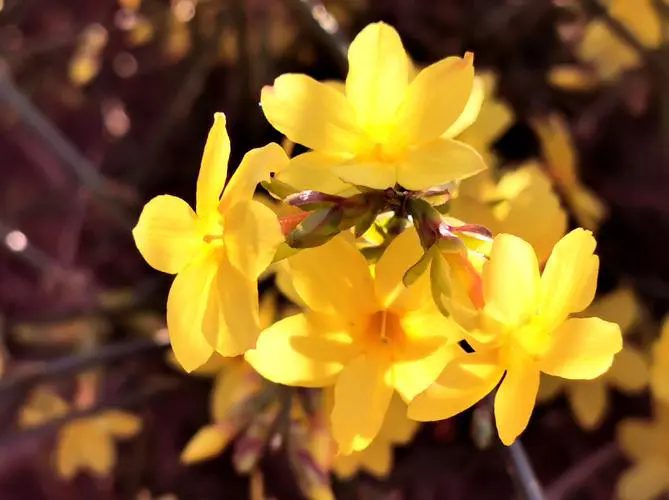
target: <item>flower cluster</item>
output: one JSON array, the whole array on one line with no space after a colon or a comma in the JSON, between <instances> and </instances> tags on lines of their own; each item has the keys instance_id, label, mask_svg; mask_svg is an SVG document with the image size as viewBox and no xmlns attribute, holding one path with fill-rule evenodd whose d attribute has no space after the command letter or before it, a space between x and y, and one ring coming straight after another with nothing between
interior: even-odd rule
<instances>
[{"instance_id":1,"label":"flower cluster","mask_svg":"<svg viewBox=\"0 0 669 500\"><path fill-rule=\"evenodd\" d=\"M619 325L594 317L573 316L587 309L595 295L599 263L592 234L581 227L564 235L567 220L538 162L497 179L486 172L486 163L495 161L492 151L479 152L508 122L509 111L485 103L493 88L490 79L475 76L472 53L446 58L416 72L395 30L382 22L364 27L348 51L349 70L345 83L322 83L300 74L283 74L262 91L260 102L267 120L288 139L310 150L291 159L274 143L249 152L226 185L229 143L223 114L217 114L207 141L197 183L195 211L179 198L159 195L146 205L132 234L143 257L156 269L176 275L167 300L167 326L176 360L188 371L196 370L214 356L245 356L228 376L246 377L252 369L273 383L306 388L325 388L332 397L329 424L339 457L374 448L383 453L407 438L383 431L390 407L403 409L412 421L448 419L493 393L496 424L502 443L511 444L526 427L536 401L541 373L573 380L590 380L606 373L623 344ZM278 284L301 310L264 326L260 320L257 282L272 266ZM216 424L204 429L209 454L223 449L233 431ZM253 197L260 184L287 210L274 210ZM551 220L531 222L517 213L532 209L539 202ZM224 407L253 384L244 389L229 388ZM344 459L339 469L346 475L352 468ZM366 467L384 469L387 464L363 462ZM529 230L531 243L514 234ZM193 458L193 447L183 452L186 462ZM477 128L478 113L489 117Z\"/></svg>"}]
</instances>

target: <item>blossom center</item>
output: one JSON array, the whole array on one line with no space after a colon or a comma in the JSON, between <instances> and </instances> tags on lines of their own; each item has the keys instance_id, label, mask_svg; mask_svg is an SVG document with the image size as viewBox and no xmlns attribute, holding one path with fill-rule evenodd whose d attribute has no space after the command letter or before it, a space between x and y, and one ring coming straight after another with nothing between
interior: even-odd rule
<instances>
[{"instance_id":1,"label":"blossom center","mask_svg":"<svg viewBox=\"0 0 669 500\"><path fill-rule=\"evenodd\" d=\"M377 348L387 346L393 348L401 348L405 340L405 333L401 323L401 317L387 310L380 310L371 315L368 321L365 335L365 339L371 348Z\"/></svg>"}]
</instances>

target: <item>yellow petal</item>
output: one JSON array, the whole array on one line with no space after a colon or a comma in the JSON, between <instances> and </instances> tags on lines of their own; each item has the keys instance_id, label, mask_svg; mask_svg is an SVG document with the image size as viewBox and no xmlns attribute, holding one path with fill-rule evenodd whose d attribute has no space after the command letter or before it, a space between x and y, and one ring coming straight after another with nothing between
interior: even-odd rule
<instances>
[{"instance_id":1,"label":"yellow petal","mask_svg":"<svg viewBox=\"0 0 669 500\"><path fill-rule=\"evenodd\" d=\"M211 321L207 319L207 306L214 287L213 283L217 270L217 262L214 254L206 254L195 260L179 273L175 279L169 291L167 302L167 323L171 345L178 363L188 372L195 370L207 361L213 352L212 346L207 342L205 334L206 328L210 328Z\"/></svg>"},{"instance_id":2,"label":"yellow petal","mask_svg":"<svg viewBox=\"0 0 669 500\"><path fill-rule=\"evenodd\" d=\"M618 481L617 488L617 494L620 500L650 500L658 498L661 493L669 491L669 463L665 460L645 460L635 465L630 469L624 472Z\"/></svg>"},{"instance_id":3,"label":"yellow petal","mask_svg":"<svg viewBox=\"0 0 669 500\"><path fill-rule=\"evenodd\" d=\"M403 297L408 294L408 290L403 283L403 277L407 270L421 258L423 251L415 228L411 226L394 238L383 253L375 266L374 285L379 302L386 308L397 302L402 302L403 308L392 307L399 312L405 310L416 309L425 304L426 298L430 297L430 290L424 283L420 283L420 280L410 287L413 300Z\"/></svg>"},{"instance_id":4,"label":"yellow petal","mask_svg":"<svg viewBox=\"0 0 669 500\"><path fill-rule=\"evenodd\" d=\"M380 430L376 440L381 441L386 441L398 444L405 444L409 442L417 430L419 425L416 421L410 420L407 416L407 404L396 393L392 398L390 403Z\"/></svg>"},{"instance_id":5,"label":"yellow petal","mask_svg":"<svg viewBox=\"0 0 669 500\"><path fill-rule=\"evenodd\" d=\"M282 147L275 143L270 143L263 147L250 150L244 155L239 166L235 171L224 191L218 209L225 218L229 211L236 203L251 200L258 183L269 180L271 172L283 171L288 164L289 160Z\"/></svg>"},{"instance_id":6,"label":"yellow petal","mask_svg":"<svg viewBox=\"0 0 669 500\"><path fill-rule=\"evenodd\" d=\"M653 423L647 420L633 418L624 420L619 424L616 433L617 442L624 453L631 459L637 461L645 458L662 457L665 449L665 442L666 435L661 432Z\"/></svg>"},{"instance_id":7,"label":"yellow petal","mask_svg":"<svg viewBox=\"0 0 669 500\"><path fill-rule=\"evenodd\" d=\"M355 353L351 337L344 331L337 329L337 323L329 325L325 320L318 320L313 316L298 314L284 318L262 332L255 348L246 353L245 358L262 376L274 382L289 385L320 387L332 384L336 375L342 370L343 366Z\"/></svg>"},{"instance_id":8,"label":"yellow petal","mask_svg":"<svg viewBox=\"0 0 669 500\"><path fill-rule=\"evenodd\" d=\"M588 381L576 381L571 383L568 387L569 401L573 412L578 422L584 429L589 430L596 428L601 422L606 413L608 402L607 388L603 380L590 380Z\"/></svg>"},{"instance_id":9,"label":"yellow petal","mask_svg":"<svg viewBox=\"0 0 669 500\"><path fill-rule=\"evenodd\" d=\"M571 140L566 122L557 115L553 115L545 119L534 123L535 129L539 136L542 149L550 171L562 187L568 189L578 184L578 179L576 171L576 161L574 153L574 147Z\"/></svg>"},{"instance_id":10,"label":"yellow petal","mask_svg":"<svg viewBox=\"0 0 669 500\"><path fill-rule=\"evenodd\" d=\"M540 372L531 362L518 362L509 367L505 376L495 396L494 409L495 419L500 439L504 445L511 445L527 426L534 407L539 386Z\"/></svg>"},{"instance_id":11,"label":"yellow petal","mask_svg":"<svg viewBox=\"0 0 669 500\"><path fill-rule=\"evenodd\" d=\"M486 169L486 166L480 154L463 142L445 138L440 138L426 143L408 152L397 164L397 182L406 189L415 190L425 189L472 176Z\"/></svg>"},{"instance_id":12,"label":"yellow petal","mask_svg":"<svg viewBox=\"0 0 669 500\"><path fill-rule=\"evenodd\" d=\"M510 327L521 324L530 318L536 308L540 287L540 278L537 258L531 245L517 236L502 234L495 238L488 263L484 267L483 281L485 302L485 312L503 322Z\"/></svg>"},{"instance_id":13,"label":"yellow petal","mask_svg":"<svg viewBox=\"0 0 669 500\"><path fill-rule=\"evenodd\" d=\"M383 189L393 187L397 181L397 173L394 165L389 163L377 162L365 159L357 159L357 158L332 168L332 172L343 181L356 185L369 187L375 189Z\"/></svg>"},{"instance_id":14,"label":"yellow petal","mask_svg":"<svg viewBox=\"0 0 669 500\"><path fill-rule=\"evenodd\" d=\"M254 200L237 202L224 216L224 244L228 258L241 274L251 280L256 280L267 268L273 259L277 249L284 239L277 216L271 209Z\"/></svg>"},{"instance_id":15,"label":"yellow petal","mask_svg":"<svg viewBox=\"0 0 669 500\"><path fill-rule=\"evenodd\" d=\"M366 259L356 247L350 234L342 233L325 244L318 247L303 250L288 259L295 289L308 307L315 310L351 319L379 310L374 291L374 286Z\"/></svg>"},{"instance_id":16,"label":"yellow petal","mask_svg":"<svg viewBox=\"0 0 669 500\"><path fill-rule=\"evenodd\" d=\"M59 431L55 451L56 471L61 478L68 480L74 477L82 464L81 456L80 441L81 436L80 429L84 429L86 425L79 421L75 421L66 425Z\"/></svg>"},{"instance_id":17,"label":"yellow petal","mask_svg":"<svg viewBox=\"0 0 669 500\"><path fill-rule=\"evenodd\" d=\"M141 430L142 420L138 416L125 412L117 410L107 410L100 417L105 426L113 436L120 438L128 438L134 436Z\"/></svg>"},{"instance_id":18,"label":"yellow petal","mask_svg":"<svg viewBox=\"0 0 669 500\"><path fill-rule=\"evenodd\" d=\"M213 424L203 427L189 440L181 454L180 459L180 463L188 465L210 459L220 454L225 448L233 436L226 432L218 425Z\"/></svg>"},{"instance_id":19,"label":"yellow petal","mask_svg":"<svg viewBox=\"0 0 669 500\"><path fill-rule=\"evenodd\" d=\"M448 364L434 383L409 403L408 412L408 417L415 420L424 421L435 421L449 418L461 412L474 405L489 393L496 386L503 374L504 370L498 363L496 352L484 351L470 354L462 354Z\"/></svg>"},{"instance_id":20,"label":"yellow petal","mask_svg":"<svg viewBox=\"0 0 669 500\"><path fill-rule=\"evenodd\" d=\"M357 192L351 185L343 181L332 172L333 167L341 165L343 160L339 157L330 156L314 151L310 151L291 158L288 166L282 171L276 175L276 179L292 187L297 191L308 190L308 189L336 195L345 195Z\"/></svg>"},{"instance_id":21,"label":"yellow petal","mask_svg":"<svg viewBox=\"0 0 669 500\"><path fill-rule=\"evenodd\" d=\"M213 420L219 423L225 421L235 421L237 420L232 413L234 409L259 391L264 383L263 379L254 371L250 365L239 358L234 358L234 361L228 368L223 370L215 379L211 394L210 405L210 413Z\"/></svg>"},{"instance_id":22,"label":"yellow petal","mask_svg":"<svg viewBox=\"0 0 669 500\"><path fill-rule=\"evenodd\" d=\"M471 94L474 81L473 54L468 53L463 57L448 57L421 70L408 87L404 100L397 111L394 143L413 145L417 146L431 141L444 134L463 112Z\"/></svg>"},{"instance_id":23,"label":"yellow petal","mask_svg":"<svg viewBox=\"0 0 669 500\"><path fill-rule=\"evenodd\" d=\"M626 345L614 358L613 364L606 376L613 384L617 388L626 392L638 392L648 385L649 379L649 375L648 362L643 352L631 345Z\"/></svg>"},{"instance_id":24,"label":"yellow petal","mask_svg":"<svg viewBox=\"0 0 669 500\"><path fill-rule=\"evenodd\" d=\"M475 123L478 117L485 99L485 84L482 78L477 76L474 80L469 98L463 111L453 124L441 135L445 138L452 138L456 137Z\"/></svg>"},{"instance_id":25,"label":"yellow petal","mask_svg":"<svg viewBox=\"0 0 669 500\"><path fill-rule=\"evenodd\" d=\"M225 184L230 150L230 142L226 128L226 119L224 113L215 113L213 126L210 130L204 150L197 182L196 195L196 211L199 217L205 218L216 211L221 193Z\"/></svg>"},{"instance_id":26,"label":"yellow petal","mask_svg":"<svg viewBox=\"0 0 669 500\"><path fill-rule=\"evenodd\" d=\"M405 317L402 322L408 337L398 360L392 364L392 384L405 401L410 401L434 382L445 367L461 350L454 335L460 333L459 327L452 321L445 318L435 309L429 318L421 317L418 322L421 326L431 328L431 330L416 329L417 324L408 326L415 318ZM441 330L442 324L450 322L449 329L445 331ZM453 333L453 337L449 338L448 333ZM432 334L425 334L428 330Z\"/></svg>"},{"instance_id":27,"label":"yellow petal","mask_svg":"<svg viewBox=\"0 0 669 500\"><path fill-rule=\"evenodd\" d=\"M360 356L347 364L341 372L335 386L335 399L331 417L332 433L341 453L346 454L366 448L377 435L381 426L393 393L389 378L387 361L382 358Z\"/></svg>"},{"instance_id":28,"label":"yellow petal","mask_svg":"<svg viewBox=\"0 0 669 500\"><path fill-rule=\"evenodd\" d=\"M539 307L539 312L542 320L549 330L556 327L571 313L576 313L585 309L593 300L596 288L599 261L597 256L593 254L596 244L591 232L581 229L575 229L562 238L555 246L546 264L541 280L541 295Z\"/></svg>"},{"instance_id":29,"label":"yellow petal","mask_svg":"<svg viewBox=\"0 0 669 500\"><path fill-rule=\"evenodd\" d=\"M594 379L607 371L613 362L614 355L622 349L622 337L618 325L604 321L598 318L573 318L568 320L553 333L550 345L540 361L541 370L549 374L570 379Z\"/></svg>"},{"instance_id":30,"label":"yellow petal","mask_svg":"<svg viewBox=\"0 0 669 500\"><path fill-rule=\"evenodd\" d=\"M196 227L197 221L196 215L187 203L179 198L167 195L162 195L154 198L145 205L140 216L137 224L132 231L136 246L144 258L151 266L160 271L172 274L177 273L187 265L204 242Z\"/></svg>"},{"instance_id":31,"label":"yellow petal","mask_svg":"<svg viewBox=\"0 0 669 500\"><path fill-rule=\"evenodd\" d=\"M335 458L333 466L335 474L341 479L349 479L357 472L362 469L378 478L386 477L390 471L392 464L392 446L389 442L376 439L368 447L361 451L345 455L340 454Z\"/></svg>"},{"instance_id":32,"label":"yellow petal","mask_svg":"<svg viewBox=\"0 0 669 500\"><path fill-rule=\"evenodd\" d=\"M255 278L250 279L233 266L228 258L223 257L218 260L218 270L215 276L205 313L205 324L203 332L209 344L215 348L216 352L224 356L236 356L242 354L254 346L260 331L259 307L257 285Z\"/></svg>"},{"instance_id":33,"label":"yellow petal","mask_svg":"<svg viewBox=\"0 0 669 500\"><path fill-rule=\"evenodd\" d=\"M336 90L305 75L297 74L284 74L276 79L273 86L263 88L261 94L261 103L264 114L273 127L294 142L320 152L338 155L354 155L364 140L356 120L356 115L351 103L347 98Z\"/></svg>"},{"instance_id":34,"label":"yellow petal","mask_svg":"<svg viewBox=\"0 0 669 500\"><path fill-rule=\"evenodd\" d=\"M346 95L356 111L359 124L375 139L380 142L384 137L398 107L402 101L408 84L409 74L409 60L398 34L393 27L381 22L368 24L355 38L348 49L349 70L346 80Z\"/></svg>"}]
</instances>

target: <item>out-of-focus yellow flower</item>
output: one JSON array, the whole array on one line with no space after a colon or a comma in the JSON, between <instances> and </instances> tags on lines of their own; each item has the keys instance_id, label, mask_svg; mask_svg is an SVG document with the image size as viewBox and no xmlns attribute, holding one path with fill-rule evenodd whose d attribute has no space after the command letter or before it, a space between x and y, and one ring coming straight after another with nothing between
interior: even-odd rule
<instances>
[{"instance_id":1,"label":"out-of-focus yellow flower","mask_svg":"<svg viewBox=\"0 0 669 500\"><path fill-rule=\"evenodd\" d=\"M333 465L334 472L340 479L349 479L359 471L363 470L380 478L387 476L392 466L394 446L406 444L413 436L420 425L406 417L407 405L396 394L391 400L385 417L378 434L366 449L346 455L339 454L335 457Z\"/></svg>"},{"instance_id":2,"label":"out-of-focus yellow flower","mask_svg":"<svg viewBox=\"0 0 669 500\"><path fill-rule=\"evenodd\" d=\"M616 77L622 71L636 67L641 63L641 54L618 35L612 31L605 20L597 19L588 24L578 48L578 52L580 59L593 65L598 75L605 80L610 80ZM608 4L608 10L610 15L625 26L637 40L649 49L658 48L662 40L661 27L661 20L656 9L653 4L654 0L611 0Z\"/></svg>"},{"instance_id":3,"label":"out-of-focus yellow flower","mask_svg":"<svg viewBox=\"0 0 669 500\"><path fill-rule=\"evenodd\" d=\"M517 235L530 243L535 251L540 263L547 259L553 247L565 233L567 226L567 218L559 199L553 190L551 182L538 165L533 162L528 162L514 171L503 174L496 184L487 170L463 182L458 197L452 200L449 213L459 219L485 226L494 234L505 233ZM541 223L537 224L537 217L541 218Z\"/></svg>"},{"instance_id":4,"label":"out-of-focus yellow flower","mask_svg":"<svg viewBox=\"0 0 669 500\"><path fill-rule=\"evenodd\" d=\"M481 157L472 147L452 139L453 134L443 135L460 120L472 91L474 79L473 54L467 53L464 58L448 57L422 70L411 80L410 62L397 32L385 23L373 23L364 28L355 38L348 51L349 70L344 91L301 74L283 74L262 91L261 102L266 117L273 126L291 140L314 150L294 158L289 170L298 169L293 175L293 185L309 185L315 171L326 172L349 183L379 189L391 187L398 183L407 189L420 190L470 176L486 168Z\"/></svg>"},{"instance_id":5,"label":"out-of-focus yellow flower","mask_svg":"<svg viewBox=\"0 0 669 500\"><path fill-rule=\"evenodd\" d=\"M596 195L583 185L578 178L577 167L577 160L573 144L565 121L557 115L552 115L544 119L535 121L534 126L539 137L546 166L553 179L559 187L566 201L580 225L591 230L595 230L606 213L606 208Z\"/></svg>"},{"instance_id":6,"label":"out-of-focus yellow flower","mask_svg":"<svg viewBox=\"0 0 669 500\"><path fill-rule=\"evenodd\" d=\"M651 500L669 492L669 408L661 405L655 405L655 419L651 421L640 419L631 419L625 420L618 425L617 440L621 448L635 464L621 475L616 488L618 497L622 500Z\"/></svg>"},{"instance_id":7,"label":"out-of-focus yellow flower","mask_svg":"<svg viewBox=\"0 0 669 500\"><path fill-rule=\"evenodd\" d=\"M185 201L169 195L157 196L145 205L133 234L138 249L149 264L158 270L177 275L170 290L167 302L167 322L171 344L178 362L189 372L206 363L214 351L224 356L239 355L254 345L259 331L257 279L270 263L283 237L276 215L269 208L251 199L257 183L268 178L272 168L281 169L288 161L282 148L274 143L247 153L222 194L226 178L230 145L223 114L217 113L206 143L197 184L195 213Z\"/></svg>"},{"instance_id":8,"label":"out-of-focus yellow flower","mask_svg":"<svg viewBox=\"0 0 669 500\"><path fill-rule=\"evenodd\" d=\"M653 395L665 404L669 405L669 317L666 317L663 323L660 336L653 345L652 352L652 361L650 379L650 384Z\"/></svg>"},{"instance_id":9,"label":"out-of-focus yellow flower","mask_svg":"<svg viewBox=\"0 0 669 500\"><path fill-rule=\"evenodd\" d=\"M461 337L460 327L440 313L431 299L429 281L426 275L407 288L403 286L402 278L407 269L421 257L422 249L415 232L405 231L393 240L376 264L372 275L368 264L349 233L342 233L322 246L304 250L288 259L294 288L309 309L304 313L284 318L261 333L256 348L247 352L245 357L264 377L281 384L311 387L334 386L334 403L331 418L333 436L341 453L346 454L366 448L378 433L395 389L407 401L426 388L437 376L458 347L456 343Z\"/></svg>"},{"instance_id":10,"label":"out-of-focus yellow flower","mask_svg":"<svg viewBox=\"0 0 669 500\"><path fill-rule=\"evenodd\" d=\"M504 376L495 396L494 410L498 432L503 443L511 444L526 427L535 403L541 372L570 379L593 379L608 370L615 354L622 349L622 339L618 325L596 318L569 318L570 314L582 312L594 298L598 269L598 258L593 253L596 242L588 230L576 229L565 236L557 244L548 260L541 277L536 254L528 243L515 236L503 234L495 238L488 264L484 268L484 288L485 306L479 319L479 329L471 331L466 338L477 352L458 356L450 362L434 384L410 403L408 416L418 420L438 420L450 417L471 406L491 391Z\"/></svg>"},{"instance_id":11,"label":"out-of-focus yellow flower","mask_svg":"<svg viewBox=\"0 0 669 500\"><path fill-rule=\"evenodd\" d=\"M125 439L135 436L141 429L141 419L134 415L113 408L88 417L80 418L64 424L58 432L55 453L55 463L57 472L60 477L67 480L73 478L79 470L88 470L99 475L108 475L116 463L116 452L113 439ZM23 427L28 428L40 425L50 420L64 416L69 410L69 405L54 392L46 388L38 388L32 394L26 405L22 408L19 418L19 424Z\"/></svg>"},{"instance_id":12,"label":"out-of-focus yellow flower","mask_svg":"<svg viewBox=\"0 0 669 500\"><path fill-rule=\"evenodd\" d=\"M554 397L564 389L577 422L585 429L593 429L600 424L608 409L608 392L610 387L631 393L641 391L649 382L648 364L643 352L633 345L627 344L615 357L611 368L599 378L591 380L577 380L567 381L557 377L543 376L537 400L545 401ZM632 290L626 288L620 288L597 300L583 312L580 316L596 316L619 325L623 334L627 332L637 317L638 306Z\"/></svg>"}]
</instances>

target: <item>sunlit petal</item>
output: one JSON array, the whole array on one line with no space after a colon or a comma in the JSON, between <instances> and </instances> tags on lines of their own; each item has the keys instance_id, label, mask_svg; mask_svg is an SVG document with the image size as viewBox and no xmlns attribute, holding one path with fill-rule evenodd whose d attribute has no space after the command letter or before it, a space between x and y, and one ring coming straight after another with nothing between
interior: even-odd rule
<instances>
[{"instance_id":1,"label":"sunlit petal","mask_svg":"<svg viewBox=\"0 0 669 500\"><path fill-rule=\"evenodd\" d=\"M518 362L508 368L505 376L495 396L494 409L495 418L500 440L507 446L513 443L526 427L534 407L539 386L539 370L530 362Z\"/></svg>"},{"instance_id":2,"label":"sunlit petal","mask_svg":"<svg viewBox=\"0 0 669 500\"><path fill-rule=\"evenodd\" d=\"M230 142L226 128L226 119L224 113L215 113L213 126L210 130L204 150L197 182L196 195L196 211L199 217L205 218L216 211L221 193L225 184L230 150Z\"/></svg>"}]
</instances>

